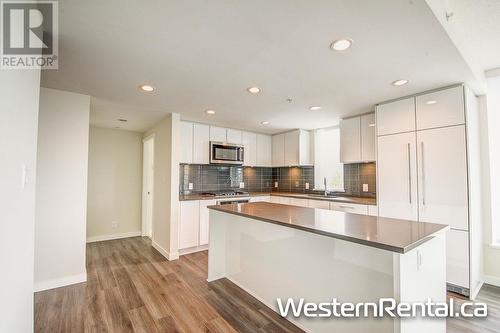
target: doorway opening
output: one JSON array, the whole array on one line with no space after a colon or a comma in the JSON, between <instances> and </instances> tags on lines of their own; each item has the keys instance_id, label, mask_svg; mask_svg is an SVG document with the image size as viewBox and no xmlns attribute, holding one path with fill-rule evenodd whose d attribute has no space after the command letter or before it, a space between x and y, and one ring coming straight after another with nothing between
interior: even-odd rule
<instances>
[{"instance_id":1,"label":"doorway opening","mask_svg":"<svg viewBox=\"0 0 500 333\"><path fill-rule=\"evenodd\" d=\"M142 207L142 236L152 238L153 228L153 209L154 187L154 135L152 135L143 139L143 184Z\"/></svg>"}]
</instances>

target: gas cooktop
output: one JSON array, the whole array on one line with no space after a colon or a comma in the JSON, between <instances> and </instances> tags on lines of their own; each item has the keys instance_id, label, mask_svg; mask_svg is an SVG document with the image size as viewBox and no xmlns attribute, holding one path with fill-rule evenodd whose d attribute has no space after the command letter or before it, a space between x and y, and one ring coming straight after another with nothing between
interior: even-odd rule
<instances>
[{"instance_id":1,"label":"gas cooktop","mask_svg":"<svg viewBox=\"0 0 500 333\"><path fill-rule=\"evenodd\" d=\"M217 192L204 192L200 193L203 195L210 196L243 196L248 195L248 192L240 191L219 191Z\"/></svg>"}]
</instances>

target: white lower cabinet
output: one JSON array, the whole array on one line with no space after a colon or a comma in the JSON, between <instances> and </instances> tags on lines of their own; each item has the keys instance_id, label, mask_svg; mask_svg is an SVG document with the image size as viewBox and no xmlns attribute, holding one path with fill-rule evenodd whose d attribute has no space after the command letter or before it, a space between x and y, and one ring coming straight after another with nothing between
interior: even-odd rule
<instances>
[{"instance_id":1,"label":"white lower cabinet","mask_svg":"<svg viewBox=\"0 0 500 333\"><path fill-rule=\"evenodd\" d=\"M308 199L293 198L289 198L289 204L295 206L304 207L308 207Z\"/></svg>"},{"instance_id":2,"label":"white lower cabinet","mask_svg":"<svg viewBox=\"0 0 500 333\"><path fill-rule=\"evenodd\" d=\"M209 240L209 209L206 207L217 204L215 200L201 200L199 204L199 244L197 245L207 245Z\"/></svg>"},{"instance_id":3,"label":"white lower cabinet","mask_svg":"<svg viewBox=\"0 0 500 333\"><path fill-rule=\"evenodd\" d=\"M368 205L368 215L371 216L378 216L378 207L374 205Z\"/></svg>"},{"instance_id":4,"label":"white lower cabinet","mask_svg":"<svg viewBox=\"0 0 500 333\"><path fill-rule=\"evenodd\" d=\"M180 202L179 223L179 248L182 249L187 248L194 247L199 245L200 217L200 201L184 201Z\"/></svg>"},{"instance_id":5,"label":"white lower cabinet","mask_svg":"<svg viewBox=\"0 0 500 333\"><path fill-rule=\"evenodd\" d=\"M368 205L352 204L336 202L331 202L330 204L330 208L331 210L340 211L348 213L360 214L364 215L368 215Z\"/></svg>"},{"instance_id":6,"label":"white lower cabinet","mask_svg":"<svg viewBox=\"0 0 500 333\"><path fill-rule=\"evenodd\" d=\"M330 203L329 201L321 200L315 200L309 199L308 202L308 207L312 208L316 208L329 210L330 208Z\"/></svg>"},{"instance_id":7,"label":"white lower cabinet","mask_svg":"<svg viewBox=\"0 0 500 333\"><path fill-rule=\"evenodd\" d=\"M447 282L457 286L465 287L469 287L469 236L467 231L455 230L451 229L446 235L447 239L446 243L447 253Z\"/></svg>"}]
</instances>

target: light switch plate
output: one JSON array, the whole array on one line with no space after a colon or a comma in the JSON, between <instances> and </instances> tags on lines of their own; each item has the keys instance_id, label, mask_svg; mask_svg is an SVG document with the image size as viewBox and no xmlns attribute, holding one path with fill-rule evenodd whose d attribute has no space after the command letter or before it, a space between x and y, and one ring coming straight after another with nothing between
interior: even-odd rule
<instances>
[{"instance_id":1,"label":"light switch plate","mask_svg":"<svg viewBox=\"0 0 500 333\"><path fill-rule=\"evenodd\" d=\"M243 188L241 189L245 188L245 183L244 182L240 182L239 184L239 188Z\"/></svg>"},{"instance_id":2,"label":"light switch plate","mask_svg":"<svg viewBox=\"0 0 500 333\"><path fill-rule=\"evenodd\" d=\"M363 192L368 192L369 191L368 184L363 184Z\"/></svg>"},{"instance_id":3,"label":"light switch plate","mask_svg":"<svg viewBox=\"0 0 500 333\"><path fill-rule=\"evenodd\" d=\"M309 188L309 183L306 182L305 185L305 189L308 190Z\"/></svg>"},{"instance_id":4,"label":"light switch plate","mask_svg":"<svg viewBox=\"0 0 500 333\"><path fill-rule=\"evenodd\" d=\"M193 183L188 183L188 188L189 190L193 190Z\"/></svg>"}]
</instances>

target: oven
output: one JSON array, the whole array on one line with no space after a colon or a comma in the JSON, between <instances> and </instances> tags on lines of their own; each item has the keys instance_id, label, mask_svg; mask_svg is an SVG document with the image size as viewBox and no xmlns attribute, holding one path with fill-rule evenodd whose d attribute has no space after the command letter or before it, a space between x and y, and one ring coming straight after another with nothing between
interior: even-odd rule
<instances>
[{"instance_id":1,"label":"oven","mask_svg":"<svg viewBox=\"0 0 500 333\"><path fill-rule=\"evenodd\" d=\"M223 164L238 165L242 165L244 161L244 149L243 145L218 142L210 141L210 164Z\"/></svg>"}]
</instances>

